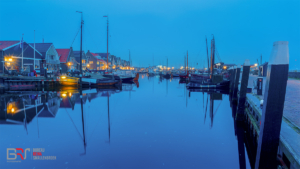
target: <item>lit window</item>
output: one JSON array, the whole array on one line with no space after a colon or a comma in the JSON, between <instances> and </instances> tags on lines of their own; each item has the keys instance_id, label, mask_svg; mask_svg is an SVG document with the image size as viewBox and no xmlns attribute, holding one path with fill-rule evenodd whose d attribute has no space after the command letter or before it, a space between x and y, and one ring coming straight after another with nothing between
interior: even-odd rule
<instances>
[{"instance_id":1,"label":"lit window","mask_svg":"<svg viewBox=\"0 0 300 169\"><path fill-rule=\"evenodd\" d=\"M97 64L99 65L100 64L98 60Z\"/></svg>"},{"instance_id":2,"label":"lit window","mask_svg":"<svg viewBox=\"0 0 300 169\"><path fill-rule=\"evenodd\" d=\"M93 61L89 61L90 64L93 64Z\"/></svg>"},{"instance_id":3,"label":"lit window","mask_svg":"<svg viewBox=\"0 0 300 169\"><path fill-rule=\"evenodd\" d=\"M84 60L82 60L82 63L86 63L86 61Z\"/></svg>"}]
</instances>

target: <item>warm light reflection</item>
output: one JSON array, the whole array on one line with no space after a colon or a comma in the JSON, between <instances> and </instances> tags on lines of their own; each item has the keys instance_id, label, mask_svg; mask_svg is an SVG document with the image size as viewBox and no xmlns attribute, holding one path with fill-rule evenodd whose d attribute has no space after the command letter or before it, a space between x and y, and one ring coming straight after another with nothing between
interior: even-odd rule
<instances>
[{"instance_id":1,"label":"warm light reflection","mask_svg":"<svg viewBox=\"0 0 300 169\"><path fill-rule=\"evenodd\" d=\"M68 94L64 93L63 92L62 97L66 97L67 95Z\"/></svg>"},{"instance_id":2,"label":"warm light reflection","mask_svg":"<svg viewBox=\"0 0 300 169\"><path fill-rule=\"evenodd\" d=\"M61 76L62 79L65 79L67 77L65 76Z\"/></svg>"},{"instance_id":3,"label":"warm light reflection","mask_svg":"<svg viewBox=\"0 0 300 169\"><path fill-rule=\"evenodd\" d=\"M11 103L8 103L7 110L7 114L16 114L17 113L17 109L15 105L15 102Z\"/></svg>"},{"instance_id":4,"label":"warm light reflection","mask_svg":"<svg viewBox=\"0 0 300 169\"><path fill-rule=\"evenodd\" d=\"M69 93L69 97L73 96L72 95L72 93Z\"/></svg>"}]
</instances>

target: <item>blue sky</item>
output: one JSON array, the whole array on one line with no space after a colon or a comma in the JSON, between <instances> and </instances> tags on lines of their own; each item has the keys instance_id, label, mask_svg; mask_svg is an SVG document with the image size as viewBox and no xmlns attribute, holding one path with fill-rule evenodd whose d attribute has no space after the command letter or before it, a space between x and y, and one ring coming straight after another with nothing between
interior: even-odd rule
<instances>
[{"instance_id":1,"label":"blue sky","mask_svg":"<svg viewBox=\"0 0 300 169\"><path fill-rule=\"evenodd\" d=\"M262 54L263 61L268 61L274 41L289 41L290 61L290 69L300 69L300 1L288 0L281 1L231 0L227 1L223 0L216 1L184 0L179 1L173 0L125 0L121 1L115 0L108 1L92 0L26 0L0 0L0 40L18 40L24 32L24 41L33 42L34 37L33 33L36 29L36 42L42 42L43 37L46 42L53 42L56 48L70 48L80 25L80 14L76 13L77 10L83 11L84 25L83 49L95 52L106 52L106 20L102 15L108 15L110 24L110 37L109 52L124 59L128 59L128 49L130 49L134 66L148 66L153 64L165 64L168 57L170 67L183 65L183 57L189 50L189 65L203 67L206 54L205 36L207 36L210 48L210 41L213 33L216 41L216 47L222 61L226 63L233 63L242 64L246 58L252 63L257 63L256 59ZM75 50L79 50L79 35L72 45Z\"/></svg>"}]
</instances>

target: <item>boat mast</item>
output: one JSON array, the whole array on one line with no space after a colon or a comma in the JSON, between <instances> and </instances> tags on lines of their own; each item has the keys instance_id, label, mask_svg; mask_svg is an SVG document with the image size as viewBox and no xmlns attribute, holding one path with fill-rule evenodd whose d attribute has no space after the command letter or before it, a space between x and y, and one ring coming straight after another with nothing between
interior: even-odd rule
<instances>
[{"instance_id":1,"label":"boat mast","mask_svg":"<svg viewBox=\"0 0 300 169\"><path fill-rule=\"evenodd\" d=\"M82 34L83 20L83 15L81 11L77 11L75 12L81 13L81 32L80 47L80 86L82 86Z\"/></svg>"},{"instance_id":2,"label":"boat mast","mask_svg":"<svg viewBox=\"0 0 300 169\"><path fill-rule=\"evenodd\" d=\"M208 74L209 72L209 66L210 68L209 63L209 58L208 51L207 38L206 39L206 47L207 53L208 67Z\"/></svg>"},{"instance_id":3,"label":"boat mast","mask_svg":"<svg viewBox=\"0 0 300 169\"><path fill-rule=\"evenodd\" d=\"M131 60L130 53L130 49L129 51L129 65L131 68Z\"/></svg>"},{"instance_id":4,"label":"boat mast","mask_svg":"<svg viewBox=\"0 0 300 169\"><path fill-rule=\"evenodd\" d=\"M184 64L185 70L185 74L187 74L186 65L186 57L184 55Z\"/></svg>"},{"instance_id":5,"label":"boat mast","mask_svg":"<svg viewBox=\"0 0 300 169\"><path fill-rule=\"evenodd\" d=\"M102 16L107 18L107 68L106 68L108 71L108 64L109 66L108 61L108 38L109 28L108 24L109 26L108 20L108 16Z\"/></svg>"},{"instance_id":6,"label":"boat mast","mask_svg":"<svg viewBox=\"0 0 300 169\"><path fill-rule=\"evenodd\" d=\"M210 69L211 77L212 79L213 70L214 62L215 48L215 44L214 35L213 38L211 41L211 64Z\"/></svg>"},{"instance_id":7,"label":"boat mast","mask_svg":"<svg viewBox=\"0 0 300 169\"><path fill-rule=\"evenodd\" d=\"M188 68L188 50L187 53L187 77L189 73Z\"/></svg>"}]
</instances>

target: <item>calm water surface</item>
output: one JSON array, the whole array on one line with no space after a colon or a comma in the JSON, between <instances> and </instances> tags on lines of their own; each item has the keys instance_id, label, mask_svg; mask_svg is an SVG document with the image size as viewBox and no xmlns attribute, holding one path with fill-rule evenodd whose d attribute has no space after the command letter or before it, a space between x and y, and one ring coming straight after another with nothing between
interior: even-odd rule
<instances>
[{"instance_id":1,"label":"calm water surface","mask_svg":"<svg viewBox=\"0 0 300 169\"><path fill-rule=\"evenodd\" d=\"M124 84L122 90L116 89L103 90L103 89L83 91L83 97L81 102L78 91L67 90L50 93L46 95L33 93L19 94L21 93L12 94L8 93L1 95L0 152L0 168L240 168L240 165L250 168L249 162L245 148L239 149L236 132L228 95L213 95L209 93L195 92L189 93L184 84L179 84L179 79L166 80L155 77L140 76L139 84ZM29 148L26 159L22 160L19 155L15 160L7 160L7 148ZM41 156L33 155L34 148L42 148ZM47 156L55 159L34 159L38 157L47 158ZM13 113L11 107L16 107ZM8 158L15 158L12 154ZM25 154L17 149L18 153ZM244 153L239 156L239 151ZM11 149L8 153L14 153Z\"/></svg>"}]
</instances>

